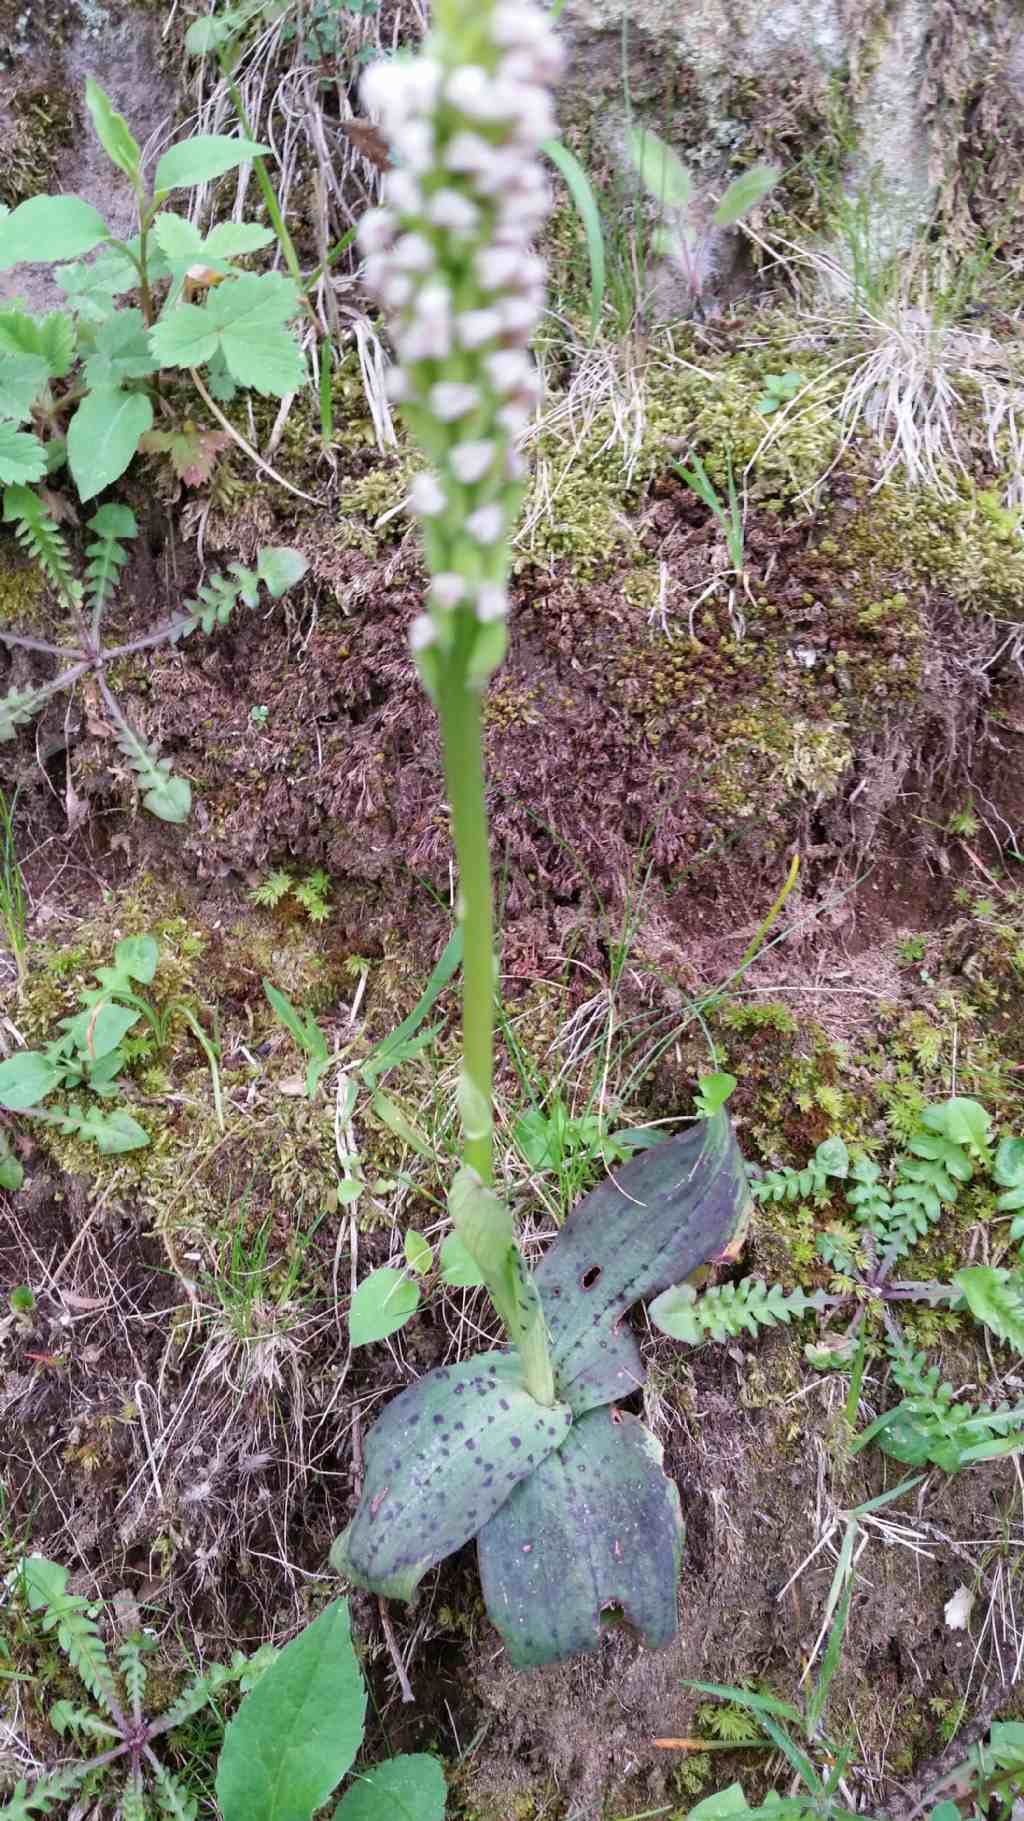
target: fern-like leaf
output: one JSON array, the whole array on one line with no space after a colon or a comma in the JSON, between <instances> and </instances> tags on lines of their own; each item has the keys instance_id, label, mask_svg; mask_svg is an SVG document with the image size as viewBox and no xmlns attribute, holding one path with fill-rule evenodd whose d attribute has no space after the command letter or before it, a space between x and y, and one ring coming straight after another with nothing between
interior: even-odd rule
<instances>
[{"instance_id":1,"label":"fern-like leaf","mask_svg":"<svg viewBox=\"0 0 1024 1821\"><path fill-rule=\"evenodd\" d=\"M102 506L87 523L95 535L94 540L87 547L88 563L85 584L85 598L96 612L102 610L128 559L128 552L121 540L137 535L137 525L134 514L125 506L109 503Z\"/></svg>"},{"instance_id":2,"label":"fern-like leaf","mask_svg":"<svg viewBox=\"0 0 1024 1821\"><path fill-rule=\"evenodd\" d=\"M787 1293L780 1285L767 1286L760 1278L748 1277L737 1283L711 1287L699 1297L691 1284L681 1284L664 1292L648 1305L651 1318L660 1329L675 1339L694 1344L706 1339L721 1341L745 1331L755 1335L759 1328L786 1324L812 1309L821 1310L825 1305L824 1292L806 1293L799 1287Z\"/></svg>"},{"instance_id":3,"label":"fern-like leaf","mask_svg":"<svg viewBox=\"0 0 1024 1821\"><path fill-rule=\"evenodd\" d=\"M8 742L15 737L17 729L29 723L41 710L49 699L66 685L61 681L52 680L48 683L24 690L13 689L0 699L0 742Z\"/></svg>"},{"instance_id":4,"label":"fern-like leaf","mask_svg":"<svg viewBox=\"0 0 1024 1821\"><path fill-rule=\"evenodd\" d=\"M148 1804L143 1789L131 1783L125 1789L122 1795L119 1811L120 1821L151 1821L152 1812Z\"/></svg>"},{"instance_id":5,"label":"fern-like leaf","mask_svg":"<svg viewBox=\"0 0 1024 1821\"><path fill-rule=\"evenodd\" d=\"M214 1665L192 1680L151 1729L151 1737L176 1729L209 1703L211 1698L227 1686L240 1680L248 1667L248 1659L237 1652L229 1665Z\"/></svg>"},{"instance_id":6,"label":"fern-like leaf","mask_svg":"<svg viewBox=\"0 0 1024 1821\"><path fill-rule=\"evenodd\" d=\"M117 1729L89 1710L77 1707L68 1700L59 1700L50 1708L49 1723L61 1738L71 1734L107 1739L117 1739L121 1736Z\"/></svg>"},{"instance_id":7,"label":"fern-like leaf","mask_svg":"<svg viewBox=\"0 0 1024 1821\"><path fill-rule=\"evenodd\" d=\"M819 1144L813 1158L801 1169L786 1169L768 1172L751 1183L753 1192L759 1199L774 1203L813 1199L819 1203L826 1198L826 1184L830 1177L845 1178L849 1167L849 1158L846 1146L841 1138L831 1138Z\"/></svg>"},{"instance_id":8,"label":"fern-like leaf","mask_svg":"<svg viewBox=\"0 0 1024 1821\"><path fill-rule=\"evenodd\" d=\"M63 1767L40 1779L30 1788L24 1780L18 1782L4 1807L0 1809L0 1821L36 1821L36 1817L45 1816L59 1803L65 1803L84 1782L89 1766L83 1763Z\"/></svg>"},{"instance_id":9,"label":"fern-like leaf","mask_svg":"<svg viewBox=\"0 0 1024 1821\"><path fill-rule=\"evenodd\" d=\"M147 1682L147 1672L139 1640L131 1636L121 1644L118 1651L118 1664L128 1699L134 1712L138 1713L143 1705Z\"/></svg>"},{"instance_id":10,"label":"fern-like leaf","mask_svg":"<svg viewBox=\"0 0 1024 1821\"><path fill-rule=\"evenodd\" d=\"M74 605L81 600L81 586L73 576L68 552L58 526L39 497L25 485L11 485L4 490L3 521L13 524L15 536L29 555L39 566L65 604Z\"/></svg>"},{"instance_id":11,"label":"fern-like leaf","mask_svg":"<svg viewBox=\"0 0 1024 1821\"><path fill-rule=\"evenodd\" d=\"M107 714L113 724L116 741L138 779L144 807L160 819L177 824L184 823L191 811L191 788L187 781L175 775L169 761L158 756L129 723L108 689L100 683Z\"/></svg>"},{"instance_id":12,"label":"fern-like leaf","mask_svg":"<svg viewBox=\"0 0 1024 1821\"><path fill-rule=\"evenodd\" d=\"M30 1556L24 1564L24 1580L30 1608L42 1614L42 1627L45 1632L55 1631L61 1648L85 1687L116 1719L118 1710L110 1666L94 1615L95 1611L82 1597L66 1593L68 1570L39 1556Z\"/></svg>"},{"instance_id":13,"label":"fern-like leaf","mask_svg":"<svg viewBox=\"0 0 1024 1821\"><path fill-rule=\"evenodd\" d=\"M185 1791L179 1781L154 1757L151 1762L154 1790L161 1812L172 1821L195 1821L197 1810L197 1801Z\"/></svg>"},{"instance_id":14,"label":"fern-like leaf","mask_svg":"<svg viewBox=\"0 0 1024 1821\"><path fill-rule=\"evenodd\" d=\"M963 1296L973 1316L1000 1339L1019 1353L1024 1354L1024 1271L1012 1272L1002 1268L978 1266L965 1269L955 1274L953 1283Z\"/></svg>"},{"instance_id":15,"label":"fern-like leaf","mask_svg":"<svg viewBox=\"0 0 1024 1821\"><path fill-rule=\"evenodd\" d=\"M178 637L188 636L196 630L211 633L215 626L225 627L240 600L251 608L257 606L259 595L259 581L255 572L237 563L231 565L228 572L212 577L201 586L195 598L185 604L185 612L191 616L178 633Z\"/></svg>"},{"instance_id":16,"label":"fern-like leaf","mask_svg":"<svg viewBox=\"0 0 1024 1821\"><path fill-rule=\"evenodd\" d=\"M293 883L292 876L284 869L276 869L249 891L251 901L263 907L272 908L282 901L292 888Z\"/></svg>"},{"instance_id":17,"label":"fern-like leaf","mask_svg":"<svg viewBox=\"0 0 1024 1821\"><path fill-rule=\"evenodd\" d=\"M952 1386L942 1381L938 1367L929 1365L926 1355L895 1344L891 1349L892 1380L905 1394L903 1402L872 1425L859 1440L876 1439L882 1450L905 1465L920 1466L932 1461L946 1472L954 1472L967 1464L1024 1449L1024 1405L972 1406L957 1403Z\"/></svg>"},{"instance_id":18,"label":"fern-like leaf","mask_svg":"<svg viewBox=\"0 0 1024 1821\"><path fill-rule=\"evenodd\" d=\"M293 886L293 895L313 923L321 923L327 920L330 914L329 899L332 887L329 876L321 870L316 870L305 880Z\"/></svg>"}]
</instances>

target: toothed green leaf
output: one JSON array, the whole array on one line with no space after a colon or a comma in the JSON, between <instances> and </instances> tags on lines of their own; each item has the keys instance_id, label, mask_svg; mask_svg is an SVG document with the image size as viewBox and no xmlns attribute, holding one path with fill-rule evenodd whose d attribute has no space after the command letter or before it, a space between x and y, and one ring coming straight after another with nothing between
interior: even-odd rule
<instances>
[{"instance_id":1,"label":"toothed green leaf","mask_svg":"<svg viewBox=\"0 0 1024 1821\"><path fill-rule=\"evenodd\" d=\"M215 1786L223 1821L305 1821L325 1802L351 1764L362 1739L366 1697L361 1674L352 1646L347 1601L335 1601L281 1651L243 1702L226 1731Z\"/></svg>"},{"instance_id":2,"label":"toothed green leaf","mask_svg":"<svg viewBox=\"0 0 1024 1821\"><path fill-rule=\"evenodd\" d=\"M437 1759L426 1753L396 1756L359 1775L346 1792L334 1813L333 1821L444 1821L447 1791L444 1773Z\"/></svg>"}]
</instances>

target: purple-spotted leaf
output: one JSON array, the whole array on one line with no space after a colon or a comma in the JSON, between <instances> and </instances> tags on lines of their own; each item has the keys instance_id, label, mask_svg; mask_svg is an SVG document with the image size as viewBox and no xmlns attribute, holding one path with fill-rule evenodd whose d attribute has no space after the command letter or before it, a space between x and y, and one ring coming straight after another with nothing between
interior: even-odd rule
<instances>
[{"instance_id":1,"label":"purple-spotted leaf","mask_svg":"<svg viewBox=\"0 0 1024 1821\"><path fill-rule=\"evenodd\" d=\"M576 1421L565 1444L516 1489L479 1533L478 1550L482 1585L488 1613L504 1639L512 1664L519 1669L563 1660L598 1645L606 1612L620 1612L653 1648L668 1643L676 1631L676 1591L683 1533L678 1490L663 1471L661 1446L636 1417L602 1407Z\"/></svg>"},{"instance_id":2,"label":"purple-spotted leaf","mask_svg":"<svg viewBox=\"0 0 1024 1821\"><path fill-rule=\"evenodd\" d=\"M429 1373L401 1393L386 1408L366 1439L363 1493L355 1518L331 1550L331 1565L352 1582L389 1597L410 1600L426 1571L471 1539L502 1505L517 1484L564 1442L573 1417L565 1404L540 1405L524 1390L517 1356L492 1352Z\"/></svg>"},{"instance_id":3,"label":"purple-spotted leaf","mask_svg":"<svg viewBox=\"0 0 1024 1821\"><path fill-rule=\"evenodd\" d=\"M644 1383L639 1350L630 1330L620 1325L631 1305L685 1279L702 1264L737 1254L751 1216L751 1193L729 1117L723 1111L631 1161L579 1202L538 1266L536 1280L545 1312L558 1392L577 1415L626 1396Z\"/></svg>"},{"instance_id":4,"label":"purple-spotted leaf","mask_svg":"<svg viewBox=\"0 0 1024 1821\"><path fill-rule=\"evenodd\" d=\"M621 1324L631 1305L685 1279L701 1264L737 1255L753 1206L744 1167L727 1114L721 1110L680 1136L641 1154L596 1188L574 1209L535 1273L549 1333L557 1390L577 1415L626 1395L644 1381L636 1340Z\"/></svg>"}]
</instances>

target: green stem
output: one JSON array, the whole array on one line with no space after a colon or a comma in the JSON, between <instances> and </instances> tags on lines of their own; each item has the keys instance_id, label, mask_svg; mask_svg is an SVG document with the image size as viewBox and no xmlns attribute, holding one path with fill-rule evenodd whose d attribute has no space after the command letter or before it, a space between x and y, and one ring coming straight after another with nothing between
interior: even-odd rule
<instances>
[{"instance_id":1,"label":"green stem","mask_svg":"<svg viewBox=\"0 0 1024 1821\"><path fill-rule=\"evenodd\" d=\"M492 1182L492 1105L494 1001L494 947L492 897L481 731L481 692L466 682L465 663L454 656L445 673L438 696L446 779L459 876L460 916L463 932L463 1064L466 1088L463 1112L465 1131L464 1160L487 1185Z\"/></svg>"}]
</instances>

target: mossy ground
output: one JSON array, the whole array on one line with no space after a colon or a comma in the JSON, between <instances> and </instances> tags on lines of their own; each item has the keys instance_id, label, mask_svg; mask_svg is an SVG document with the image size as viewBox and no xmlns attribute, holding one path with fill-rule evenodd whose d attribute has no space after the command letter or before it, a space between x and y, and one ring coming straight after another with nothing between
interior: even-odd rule
<instances>
[{"instance_id":1,"label":"mossy ground","mask_svg":"<svg viewBox=\"0 0 1024 1821\"><path fill-rule=\"evenodd\" d=\"M529 1169L507 1139L529 1078L578 1111L603 1094L618 1121L682 1117L710 1052L737 1075L736 1128L752 1162L797 1164L834 1131L890 1159L925 1103L958 1088L1019 1127L1024 981L1019 752L1024 555L982 438L967 436L966 470L941 494L878 478L879 448L863 427L844 442L839 365L851 348L787 307L598 343L558 335L543 349L554 410L538 440L516 563L511 652L487 699L488 766L503 933L502 991L522 1057L498 1071L507 1169L531 1235L548 1231L561 1186ZM146 1149L115 1158L24 1118L15 1128L29 1180L0 1229L4 1282L35 1289L32 1320L2 1318L6 1554L31 1546L71 1561L92 1593L128 1587L170 1655L285 1635L335 1590L323 1564L355 1497L359 1433L380 1399L488 1328L479 1297L435 1294L397 1341L347 1358L344 1308L352 1276L397 1255L405 1227L441 1237L457 1043L455 996L440 1001L434 1046L387 1085L441 1159L422 1159L360 1097L353 1122L368 1187L355 1213L339 1204L334 1072L311 1102L302 1091L304 1061L267 1006L264 977L318 1017L348 1071L411 1009L450 928L450 845L433 718L407 661L405 635L424 583L400 508L414 463L407 450L379 454L352 351L334 374L336 480L321 457L316 401L296 398L273 459L313 506L223 460L211 506L155 500L156 466L136 469L125 487L146 529L110 634L138 634L190 587L198 567L178 531L201 520L208 562L250 559L261 542L297 542L311 559L310 582L280 609L119 667L121 697L195 785L196 813L184 831L159 829L139 812L94 700L66 767L60 748L41 783L28 737L12 752L32 906L28 983L4 1007L20 1039L44 1041L122 934L153 932L162 946L153 1004L187 1006L217 1047L222 1127L208 1058L179 1010L163 1045L133 1058L124 1101L151 1134ZM823 1559L776 1597L820 1537L822 1518L896 1482L875 1449L851 1456L842 1381L808 1368L801 1328L692 1352L647 1334L647 1409L682 1491L688 1524L678 1645L657 1658L612 1633L597 1658L527 1677L506 1668L484 1614L471 1550L443 1567L418 1615L396 1616L419 1699L401 1710L373 1601L354 1595L356 1623L379 1710L370 1749L430 1748L444 1755L459 1821L604 1821L657 1807L682 1816L695 1796L742 1777L753 1799L775 1777L744 1753L659 1754L649 1740L692 1733L696 1704L682 1679L753 1680L789 1698L816 1635L832 1569ZM833 1710L873 1777L903 1774L936 1749L969 1679L975 1640L990 1675L992 1642L945 1631L941 1608L965 1573L960 1538L994 1537L973 1568L983 1611L1020 1531L1012 1467L998 1462L929 1481L908 1506L932 1541L923 1562L873 1544L858 1588ZM741 1268L805 1289L827 1281L813 1238L840 1202L760 1208ZM914 1274L942 1276L998 1238L990 1194L974 1188L918 1248ZM961 1316L910 1315L906 1331L961 1382L991 1385L994 1366ZM248 894L271 865L331 874L331 916L317 928L292 900L261 912ZM677 472L696 454L725 504L730 468L745 506L743 574L734 576L716 520ZM29 631L62 631L8 538L0 550L0 615ZM770 947L742 978L735 971L797 849L803 870ZM806 393L784 416L757 411L767 372L798 367ZM804 90L794 80L762 149L806 138ZM22 1711L33 1744L48 1753L46 1676ZM886 1402L882 1356L871 1350L862 1423ZM814 144L826 164L843 138L841 94ZM277 403L258 401L253 420L263 446ZM38 1641L17 1637L18 1662L39 1671ZM564 284L569 318L582 323L587 300ZM576 245L560 217L550 245ZM602 1039L581 1062L580 1030ZM816 186L785 205L807 213Z\"/></svg>"}]
</instances>

